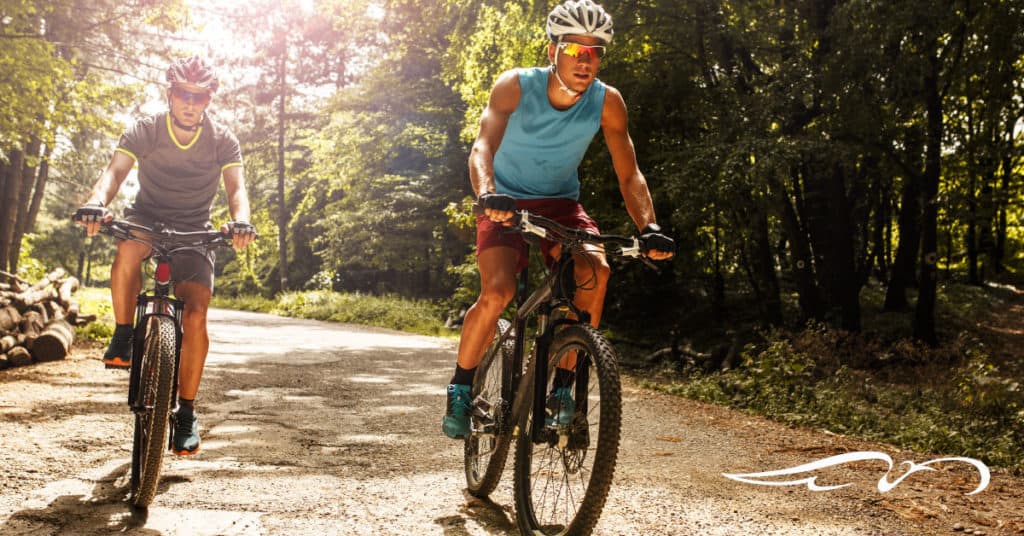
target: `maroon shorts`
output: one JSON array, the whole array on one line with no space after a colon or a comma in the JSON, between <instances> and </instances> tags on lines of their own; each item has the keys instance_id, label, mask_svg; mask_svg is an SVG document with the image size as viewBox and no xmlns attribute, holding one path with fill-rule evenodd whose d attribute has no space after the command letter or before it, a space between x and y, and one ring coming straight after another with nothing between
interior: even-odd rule
<instances>
[{"instance_id":1,"label":"maroon shorts","mask_svg":"<svg viewBox=\"0 0 1024 536\"><path fill-rule=\"evenodd\" d=\"M516 203L516 210L526 210L532 213L552 220L567 227L587 230L596 234L600 233L597 225L576 200L561 198L546 198L544 199L519 199ZM519 254L516 272L521 271L529 263L527 245L519 232L500 232L504 225L492 221L484 215L477 215L477 254L491 247L508 247L518 250ZM549 266L556 260L550 255L555 243L542 239L540 248L545 262Z\"/></svg>"}]
</instances>

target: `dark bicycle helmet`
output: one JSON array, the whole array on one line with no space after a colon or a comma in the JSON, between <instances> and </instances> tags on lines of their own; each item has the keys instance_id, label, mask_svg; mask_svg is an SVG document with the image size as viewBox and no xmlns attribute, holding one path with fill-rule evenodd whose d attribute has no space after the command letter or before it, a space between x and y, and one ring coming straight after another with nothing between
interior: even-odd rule
<instances>
[{"instance_id":1,"label":"dark bicycle helmet","mask_svg":"<svg viewBox=\"0 0 1024 536\"><path fill-rule=\"evenodd\" d=\"M219 88L219 81L217 75L209 64L198 56L193 55L189 57L180 59L171 64L168 69L166 75L167 82L171 84L180 83L186 83L198 86L213 93Z\"/></svg>"},{"instance_id":2,"label":"dark bicycle helmet","mask_svg":"<svg viewBox=\"0 0 1024 536\"><path fill-rule=\"evenodd\" d=\"M590 0L569 0L554 8L547 17L546 31L550 41L559 42L562 37L568 35L581 35L592 36L602 40L605 45L611 44L613 34L613 23L610 15L599 5Z\"/></svg>"}]
</instances>

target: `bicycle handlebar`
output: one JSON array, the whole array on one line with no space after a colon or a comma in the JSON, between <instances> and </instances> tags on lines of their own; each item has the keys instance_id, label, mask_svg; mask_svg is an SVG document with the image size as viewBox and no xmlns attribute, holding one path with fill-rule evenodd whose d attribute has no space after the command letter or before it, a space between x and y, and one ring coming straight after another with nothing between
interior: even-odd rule
<instances>
[{"instance_id":1,"label":"bicycle handlebar","mask_svg":"<svg viewBox=\"0 0 1024 536\"><path fill-rule=\"evenodd\" d=\"M123 220L113 220L103 223L100 232L121 240L130 240L146 244L165 254L169 254L183 250L192 250L213 247L231 247L232 233L223 233L218 230L210 230L182 232L164 228L153 228Z\"/></svg>"},{"instance_id":2,"label":"bicycle handlebar","mask_svg":"<svg viewBox=\"0 0 1024 536\"><path fill-rule=\"evenodd\" d=\"M622 246L615 253L627 257L639 258L643 255L639 237L604 234L596 234L585 230L567 227L547 218L525 211L515 211L513 217L510 221L517 231L530 234L564 244L576 242L584 242L607 245L617 245Z\"/></svg>"}]
</instances>

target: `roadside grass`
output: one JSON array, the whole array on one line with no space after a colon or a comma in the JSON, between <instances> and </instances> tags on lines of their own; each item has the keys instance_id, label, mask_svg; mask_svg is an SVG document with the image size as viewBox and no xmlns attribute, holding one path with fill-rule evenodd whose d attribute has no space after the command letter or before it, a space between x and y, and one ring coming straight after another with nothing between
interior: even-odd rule
<instances>
[{"instance_id":1,"label":"roadside grass","mask_svg":"<svg viewBox=\"0 0 1024 536\"><path fill-rule=\"evenodd\" d=\"M666 362L643 382L646 386L677 395L740 409L787 423L810 426L862 438L888 442L904 448L950 456L965 456L979 459L992 466L1006 468L1018 475L1024 474L1024 389L1021 385L1022 358L1012 350L999 352L992 333L981 328L987 319L1010 306L1010 293L995 285L984 287L950 284L941 289L938 315L943 345L933 349L900 337L908 332L911 313L882 313L883 289L879 286L864 289L864 329L858 335L812 323L799 331L774 330L759 333L758 340L745 345L732 369L712 370Z\"/></svg>"},{"instance_id":2,"label":"roadside grass","mask_svg":"<svg viewBox=\"0 0 1024 536\"><path fill-rule=\"evenodd\" d=\"M379 296L359 293L342 293L330 291L285 292L274 299L256 296L224 297L215 297L212 306L270 313L291 317L315 319L380 327L433 336L453 336L454 331L444 327L441 307L426 300L412 300L390 295Z\"/></svg>"},{"instance_id":3,"label":"roadside grass","mask_svg":"<svg viewBox=\"0 0 1024 536\"><path fill-rule=\"evenodd\" d=\"M325 291L286 292L273 299L255 295L232 297L214 296L211 305L215 307L268 313L291 317L315 319L388 328L425 335L447 337L456 336L457 332L444 327L441 307L425 300L411 300L393 296L377 296L354 293L350 294ZM108 288L83 287L76 294L82 314L97 314L97 321L76 328L77 338L106 342L113 333L114 321Z\"/></svg>"}]
</instances>

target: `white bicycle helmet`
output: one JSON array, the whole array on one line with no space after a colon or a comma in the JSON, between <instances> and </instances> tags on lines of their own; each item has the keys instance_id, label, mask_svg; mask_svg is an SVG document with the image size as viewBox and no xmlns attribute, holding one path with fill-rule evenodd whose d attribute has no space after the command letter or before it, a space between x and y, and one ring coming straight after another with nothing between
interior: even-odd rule
<instances>
[{"instance_id":1,"label":"white bicycle helmet","mask_svg":"<svg viewBox=\"0 0 1024 536\"><path fill-rule=\"evenodd\" d=\"M562 37L568 35L583 35L592 36L602 40L605 45L611 44L613 34L613 23L610 15L599 5L590 0L568 0L562 4L556 6L547 17L546 31L550 41L559 42Z\"/></svg>"}]
</instances>

